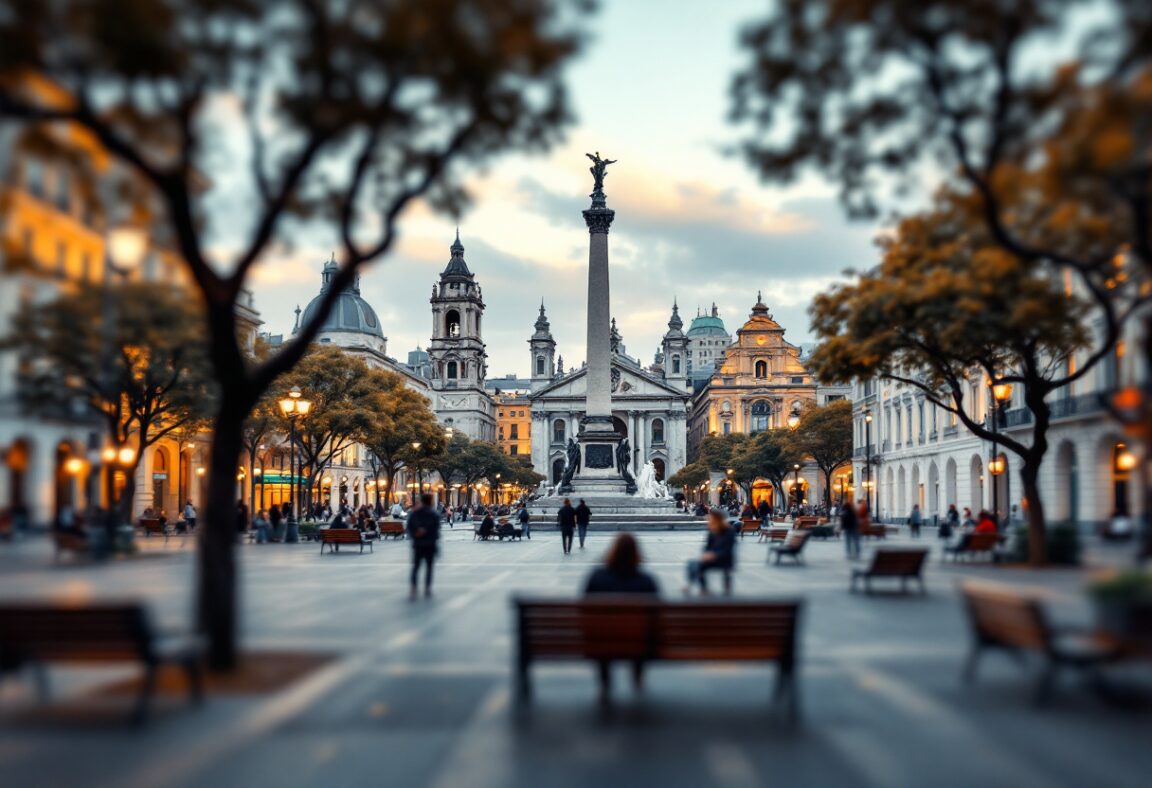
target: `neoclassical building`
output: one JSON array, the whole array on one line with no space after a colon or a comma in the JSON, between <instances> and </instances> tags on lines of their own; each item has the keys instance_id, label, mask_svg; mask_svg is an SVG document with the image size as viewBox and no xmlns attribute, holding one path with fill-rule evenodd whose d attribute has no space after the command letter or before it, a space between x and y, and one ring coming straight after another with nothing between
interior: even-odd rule
<instances>
[{"instance_id":1,"label":"neoclassical building","mask_svg":"<svg viewBox=\"0 0 1152 788\"><path fill-rule=\"evenodd\" d=\"M687 387L686 342L678 310L675 306L661 348L666 362L663 368L643 369L639 361L627 354L621 337L613 320L611 373L613 418L616 430L627 437L632 451L633 474L637 474L646 462L652 462L660 479L672 474L685 464L687 455L686 426L689 391ZM585 367L564 372L555 355L557 347L542 303L533 334L529 340L531 371L531 446L533 467L553 484L558 482L564 466L564 447L568 439L577 435L583 417L587 390Z\"/></svg>"}]
</instances>

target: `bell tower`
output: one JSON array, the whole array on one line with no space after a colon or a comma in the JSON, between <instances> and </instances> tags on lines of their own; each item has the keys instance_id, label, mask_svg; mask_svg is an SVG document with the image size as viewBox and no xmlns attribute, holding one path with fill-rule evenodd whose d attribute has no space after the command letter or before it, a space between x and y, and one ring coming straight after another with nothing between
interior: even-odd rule
<instances>
[{"instance_id":1,"label":"bell tower","mask_svg":"<svg viewBox=\"0 0 1152 788\"><path fill-rule=\"evenodd\" d=\"M550 324L546 316L544 304L542 299L539 314L534 326L535 332L529 341L530 347L531 390L536 391L550 383L554 377L556 370L554 362L556 347L556 343L550 331Z\"/></svg>"},{"instance_id":2,"label":"bell tower","mask_svg":"<svg viewBox=\"0 0 1152 788\"><path fill-rule=\"evenodd\" d=\"M432 387L439 394L435 410L442 422L476 439L490 441L495 440L495 422L492 400L484 389L487 367L486 347L482 339L482 319L485 306L483 301L481 288L464 259L464 248L457 229L456 237L450 248L450 259L433 289L430 301L433 319L432 336L428 349L432 370Z\"/></svg>"}]
</instances>

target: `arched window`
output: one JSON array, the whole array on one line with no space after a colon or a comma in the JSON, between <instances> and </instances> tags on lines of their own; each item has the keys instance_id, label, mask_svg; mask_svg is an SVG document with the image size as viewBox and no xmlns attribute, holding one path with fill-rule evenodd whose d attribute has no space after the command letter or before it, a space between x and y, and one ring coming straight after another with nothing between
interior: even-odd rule
<instances>
[{"instance_id":1,"label":"arched window","mask_svg":"<svg viewBox=\"0 0 1152 788\"><path fill-rule=\"evenodd\" d=\"M759 379L767 378L768 374L768 366L766 361L762 360L755 361L754 376Z\"/></svg>"},{"instance_id":2,"label":"arched window","mask_svg":"<svg viewBox=\"0 0 1152 788\"><path fill-rule=\"evenodd\" d=\"M770 412L770 407L767 401L762 400L758 400L751 406L751 432L755 432L762 431L767 429Z\"/></svg>"},{"instance_id":3,"label":"arched window","mask_svg":"<svg viewBox=\"0 0 1152 788\"><path fill-rule=\"evenodd\" d=\"M557 419L553 421L552 439L554 443L563 443L566 438L566 425L563 419Z\"/></svg>"},{"instance_id":4,"label":"arched window","mask_svg":"<svg viewBox=\"0 0 1152 788\"><path fill-rule=\"evenodd\" d=\"M664 420L657 418L652 421L651 428L652 442L655 444L663 444L665 439L664 436Z\"/></svg>"},{"instance_id":5,"label":"arched window","mask_svg":"<svg viewBox=\"0 0 1152 788\"><path fill-rule=\"evenodd\" d=\"M545 357L541 355L536 357L536 376L543 376L545 373Z\"/></svg>"},{"instance_id":6,"label":"arched window","mask_svg":"<svg viewBox=\"0 0 1152 788\"><path fill-rule=\"evenodd\" d=\"M672 357L672 374L680 375L681 369L681 357L677 354Z\"/></svg>"},{"instance_id":7,"label":"arched window","mask_svg":"<svg viewBox=\"0 0 1152 788\"><path fill-rule=\"evenodd\" d=\"M458 365L456 361L449 361L447 364L446 378L450 380L455 380L459 377L458 370Z\"/></svg>"},{"instance_id":8,"label":"arched window","mask_svg":"<svg viewBox=\"0 0 1152 788\"><path fill-rule=\"evenodd\" d=\"M457 310L453 309L448 311L445 317L445 332L447 337L459 337L461 332L460 329L460 315Z\"/></svg>"}]
</instances>

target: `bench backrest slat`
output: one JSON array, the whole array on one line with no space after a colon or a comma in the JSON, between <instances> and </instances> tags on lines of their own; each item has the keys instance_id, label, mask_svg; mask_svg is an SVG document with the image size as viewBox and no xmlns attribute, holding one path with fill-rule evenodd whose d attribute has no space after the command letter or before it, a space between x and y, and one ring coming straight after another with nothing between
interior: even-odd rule
<instances>
[{"instance_id":1,"label":"bench backrest slat","mask_svg":"<svg viewBox=\"0 0 1152 788\"><path fill-rule=\"evenodd\" d=\"M1037 600L1011 592L965 582L961 587L973 627L980 636L1001 643L1029 649L1046 649L1050 642L1050 634L1042 608Z\"/></svg>"},{"instance_id":2,"label":"bench backrest slat","mask_svg":"<svg viewBox=\"0 0 1152 788\"><path fill-rule=\"evenodd\" d=\"M891 574L918 573L922 566L928 553L927 550L919 549L915 550L895 549L879 549L874 552L872 564L868 572L876 575Z\"/></svg>"},{"instance_id":3,"label":"bench backrest slat","mask_svg":"<svg viewBox=\"0 0 1152 788\"><path fill-rule=\"evenodd\" d=\"M76 607L55 607L44 605L0 605L0 654L26 658L52 660L80 659L97 661L106 659L147 658L151 655L151 631L145 610L140 605L119 604Z\"/></svg>"},{"instance_id":4,"label":"bench backrest slat","mask_svg":"<svg viewBox=\"0 0 1152 788\"><path fill-rule=\"evenodd\" d=\"M355 529L339 528L341 529L330 528L328 529L319 531L324 542L335 543L358 543L362 542L361 533Z\"/></svg>"}]
</instances>

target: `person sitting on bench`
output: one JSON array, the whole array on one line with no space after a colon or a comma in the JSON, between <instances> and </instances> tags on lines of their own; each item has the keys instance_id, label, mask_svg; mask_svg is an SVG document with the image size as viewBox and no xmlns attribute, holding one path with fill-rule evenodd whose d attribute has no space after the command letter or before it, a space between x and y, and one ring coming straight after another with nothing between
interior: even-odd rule
<instances>
[{"instance_id":1,"label":"person sitting on bench","mask_svg":"<svg viewBox=\"0 0 1152 788\"><path fill-rule=\"evenodd\" d=\"M491 514L486 514L482 521L478 532L481 539L487 539L491 538L495 531L495 522Z\"/></svg>"},{"instance_id":2,"label":"person sitting on bench","mask_svg":"<svg viewBox=\"0 0 1152 788\"><path fill-rule=\"evenodd\" d=\"M589 575L585 585L584 593L590 596L600 594L644 594L657 595L659 591L658 584L651 575L640 569L641 556L636 538L631 533L621 533L616 537L607 554L604 566L595 570ZM605 659L599 663L599 675L601 702L607 702L611 688L611 663ZM633 663L633 686L639 692L643 687L643 662L637 661Z\"/></svg>"},{"instance_id":3,"label":"person sitting on bench","mask_svg":"<svg viewBox=\"0 0 1152 788\"><path fill-rule=\"evenodd\" d=\"M704 551L699 558L688 562L687 567L688 584L685 588L685 594L690 593L692 584L698 584L702 594L709 594L706 579L706 572L713 570L723 571L725 582L725 593L730 593L730 573L734 564L735 540L735 532L729 523L728 514L721 509L715 508L708 513L708 533Z\"/></svg>"}]
</instances>

